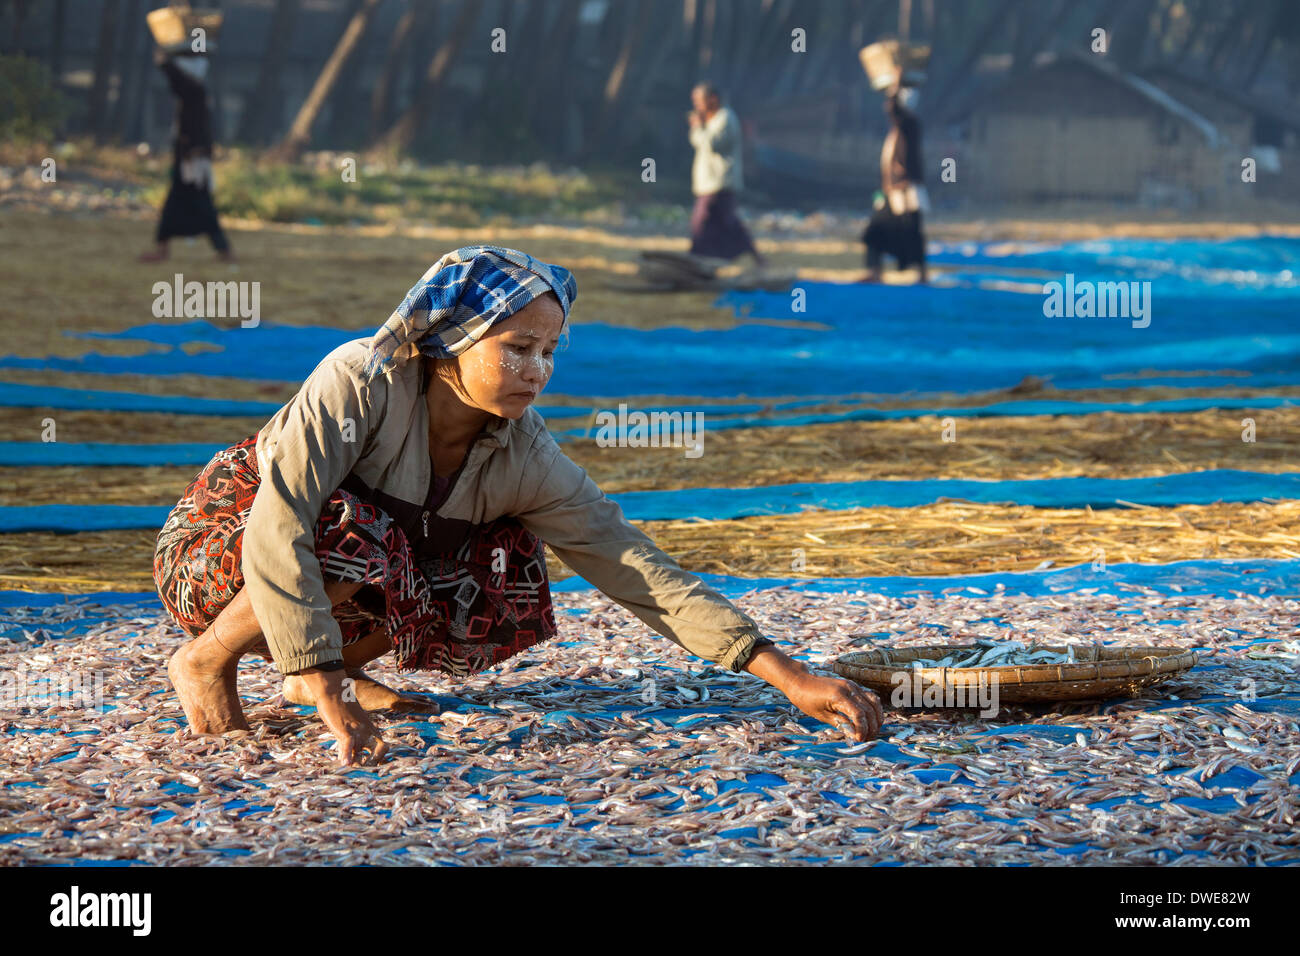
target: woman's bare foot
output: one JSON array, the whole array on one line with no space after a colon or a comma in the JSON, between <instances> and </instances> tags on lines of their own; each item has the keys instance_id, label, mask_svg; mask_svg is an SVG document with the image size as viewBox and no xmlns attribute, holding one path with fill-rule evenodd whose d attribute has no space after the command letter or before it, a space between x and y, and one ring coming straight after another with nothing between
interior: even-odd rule
<instances>
[{"instance_id":1,"label":"woman's bare foot","mask_svg":"<svg viewBox=\"0 0 1300 956\"><path fill-rule=\"evenodd\" d=\"M359 670L348 670L348 676L352 681L351 687L359 704L367 711L387 710L402 713L438 713L438 704L418 696L403 694L374 680ZM282 694L289 703L302 706L315 706L315 700L305 681L297 675L290 675L285 678L282 688Z\"/></svg>"},{"instance_id":2,"label":"woman's bare foot","mask_svg":"<svg viewBox=\"0 0 1300 956\"><path fill-rule=\"evenodd\" d=\"M154 248L143 253L138 258L138 262L157 262L166 260L168 257L168 246L161 244Z\"/></svg>"},{"instance_id":3,"label":"woman's bare foot","mask_svg":"<svg viewBox=\"0 0 1300 956\"><path fill-rule=\"evenodd\" d=\"M196 734L220 734L235 730L251 730L242 712L236 689L237 662L232 661L226 668L216 668L206 664L196 652L196 646L205 638L198 638L185 644L173 654L168 664L168 675L179 698L191 730Z\"/></svg>"}]
</instances>

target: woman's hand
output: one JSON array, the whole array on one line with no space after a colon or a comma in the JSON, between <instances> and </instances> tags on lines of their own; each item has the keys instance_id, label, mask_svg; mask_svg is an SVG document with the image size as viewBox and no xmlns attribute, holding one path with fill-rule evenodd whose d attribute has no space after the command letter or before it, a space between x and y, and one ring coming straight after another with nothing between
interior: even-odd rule
<instances>
[{"instance_id":1,"label":"woman's hand","mask_svg":"<svg viewBox=\"0 0 1300 956\"><path fill-rule=\"evenodd\" d=\"M879 699L875 693L846 679L815 675L809 673L795 679L784 691L794 705L810 716L837 727L850 738L860 741L872 740L879 732L883 722L883 712Z\"/></svg>"},{"instance_id":2,"label":"woman's hand","mask_svg":"<svg viewBox=\"0 0 1300 956\"><path fill-rule=\"evenodd\" d=\"M883 712L879 698L872 692L846 679L814 675L802 664L789 658L771 645L764 645L754 650L744 669L778 688L803 712L826 723L834 725L851 738L861 741L872 739L878 734L883 724Z\"/></svg>"},{"instance_id":3,"label":"woman's hand","mask_svg":"<svg viewBox=\"0 0 1300 956\"><path fill-rule=\"evenodd\" d=\"M322 671L312 668L300 673L314 696L318 714L337 741L340 766L350 766L359 763L379 763L387 751L387 746L367 713L352 694L352 700L344 700L344 681L346 674L344 670ZM366 749L371 751L370 761L360 759ZM374 747L368 746L373 739Z\"/></svg>"}]
</instances>

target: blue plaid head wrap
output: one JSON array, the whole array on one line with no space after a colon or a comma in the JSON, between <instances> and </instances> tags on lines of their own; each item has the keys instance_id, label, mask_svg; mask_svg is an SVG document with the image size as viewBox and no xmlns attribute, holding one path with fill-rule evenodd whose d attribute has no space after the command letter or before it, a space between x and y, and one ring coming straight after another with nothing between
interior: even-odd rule
<instances>
[{"instance_id":1,"label":"blue plaid head wrap","mask_svg":"<svg viewBox=\"0 0 1300 956\"><path fill-rule=\"evenodd\" d=\"M365 374L370 379L419 354L437 358L451 358L464 352L477 343L492 326L524 308L534 299L548 292L556 293L566 318L577 293L576 281L568 269L540 261L520 251L494 246L465 246L445 255L431 267L372 338Z\"/></svg>"}]
</instances>

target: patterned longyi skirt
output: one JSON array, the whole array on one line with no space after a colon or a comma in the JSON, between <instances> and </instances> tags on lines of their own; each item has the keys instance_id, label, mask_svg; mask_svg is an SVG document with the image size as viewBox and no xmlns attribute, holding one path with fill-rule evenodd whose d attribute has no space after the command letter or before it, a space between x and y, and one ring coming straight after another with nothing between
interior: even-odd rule
<instances>
[{"instance_id":1,"label":"patterned longyi skirt","mask_svg":"<svg viewBox=\"0 0 1300 956\"><path fill-rule=\"evenodd\" d=\"M435 669L459 676L474 674L556 634L547 577L543 543L514 518L504 517L475 527L454 552L416 557L404 531L380 508L340 488L325 501L315 532L315 551L325 578L365 583L351 598L333 607L346 647L382 627L388 634L399 670ZM218 453L187 488L157 537L153 574L161 600L174 621L190 636L199 636L243 587L241 552L243 534L260 481L254 435Z\"/></svg>"}]
</instances>

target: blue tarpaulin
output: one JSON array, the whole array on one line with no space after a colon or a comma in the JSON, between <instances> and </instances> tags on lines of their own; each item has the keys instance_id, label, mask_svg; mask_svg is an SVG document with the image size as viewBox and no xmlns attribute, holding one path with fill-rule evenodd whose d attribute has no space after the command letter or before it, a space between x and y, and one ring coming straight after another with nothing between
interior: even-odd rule
<instances>
[{"instance_id":1,"label":"blue tarpaulin","mask_svg":"<svg viewBox=\"0 0 1300 956\"><path fill-rule=\"evenodd\" d=\"M0 407L27 407L87 410L122 411L191 415L269 417L280 408L280 403L260 401L241 401L178 395L160 395L107 390L83 389L55 386L0 382Z\"/></svg>"},{"instance_id":2,"label":"blue tarpaulin","mask_svg":"<svg viewBox=\"0 0 1300 956\"><path fill-rule=\"evenodd\" d=\"M730 599L755 590L778 588L827 593L859 592L893 597L958 590L974 593L1043 596L1089 590L1107 594L1131 593L1135 588L1147 588L1164 594L1203 595L1230 598L1242 594L1300 596L1300 560L1268 559L1233 559L1225 560L1192 560L1158 564L1123 563L1102 565L1085 564L1057 569L944 576L871 576L844 578L750 578L703 573L697 576ZM576 575L550 586L557 591L581 590L593 587Z\"/></svg>"},{"instance_id":3,"label":"blue tarpaulin","mask_svg":"<svg viewBox=\"0 0 1300 956\"><path fill-rule=\"evenodd\" d=\"M728 292L721 302L764 318L803 318L832 325L829 331L743 323L734 329L699 331L675 327L645 330L597 324L574 327L570 347L559 354L549 389L562 395L598 395L609 391L612 380L627 395L780 396L834 396L939 392L970 393L1012 387L1031 374L1064 388L1148 385L1270 387L1300 383L1300 337L1291 321L1300 297L1253 305L1250 324L1230 321L1229 305L1199 296L1159 298L1151 327L1134 330L1126 319L1045 319L1041 297L997 291L804 283L808 314L792 315L789 294ZM196 320L171 326L145 325L114 336L158 342L169 348L143 355L121 356L90 352L78 358L1 357L0 367L161 376L196 374L282 382L302 382L325 353L356 336L355 331L263 324L254 329L224 329ZM208 342L218 349L191 356L175 342Z\"/></svg>"},{"instance_id":4,"label":"blue tarpaulin","mask_svg":"<svg viewBox=\"0 0 1300 956\"><path fill-rule=\"evenodd\" d=\"M574 326L569 347L561 351L550 388L561 395L607 394L611 380L627 395L784 396L974 392L1010 387L1032 374L1063 388L1145 385L1273 387L1300 383L1300 335L1294 324L1300 292L1294 269L1298 240L1267 237L1229 242L1121 240L1033 247L978 244L940 249L935 258L987 272L1032 269L1027 293L984 288L900 287L803 281L787 292L729 292L719 303L749 317L807 321L810 328L747 324L724 330L635 329L594 322ZM79 334L85 338L139 340L160 346L145 355L117 356L91 352L78 358L5 356L0 367L157 375L198 374L276 381L301 382L330 349L374 330L284 326L267 320L252 328L222 328L202 320L143 325L123 332ZM1144 316L1048 317L1041 285L1068 276L1082 282L1151 282L1141 299ZM209 346L197 355L181 348L191 342Z\"/></svg>"},{"instance_id":5,"label":"blue tarpaulin","mask_svg":"<svg viewBox=\"0 0 1300 956\"><path fill-rule=\"evenodd\" d=\"M1103 271L1127 278L1150 280L1175 277L1185 281L1220 287L1228 294L1239 292L1254 296L1271 290L1300 291L1300 237L1265 235L1231 239L1166 239L1112 238L1067 242L986 241L980 242L931 242L926 255L932 264L990 269L1022 269L1059 275L1069 272Z\"/></svg>"},{"instance_id":6,"label":"blue tarpaulin","mask_svg":"<svg viewBox=\"0 0 1300 956\"><path fill-rule=\"evenodd\" d=\"M228 446L223 444L201 443L141 444L109 443L83 443L53 441L49 442L0 442L0 466L180 466L205 464L219 451Z\"/></svg>"},{"instance_id":7,"label":"blue tarpaulin","mask_svg":"<svg viewBox=\"0 0 1300 956\"><path fill-rule=\"evenodd\" d=\"M1221 469L1153 477L1113 479L1083 477L997 481L966 479L885 480L823 483L798 483L750 488L694 488L665 491L624 492L613 496L631 520L726 519L760 515L796 513L807 508L842 509L877 506L910 507L933 503L945 498L981 502L1003 502L1038 507L1067 508L1113 508L1127 502L1145 505L1174 505L1300 497L1300 473L1271 474Z\"/></svg>"},{"instance_id":8,"label":"blue tarpaulin","mask_svg":"<svg viewBox=\"0 0 1300 956\"><path fill-rule=\"evenodd\" d=\"M1056 569L941 576L873 576L830 578L754 578L704 573L696 576L729 599L758 590L781 588L820 593L860 592L894 597L951 592L1044 596L1083 591L1107 594L1131 593L1136 589L1149 589L1167 595L1236 597L1242 594L1300 596L1300 559L1223 559L1178 561L1162 564L1115 563L1102 566L1085 564ZM69 601L90 604L137 603L162 606L154 591L127 592L111 591L77 594L0 590L0 607L44 607ZM594 585L575 575L549 584L556 593L593 589Z\"/></svg>"}]
</instances>

